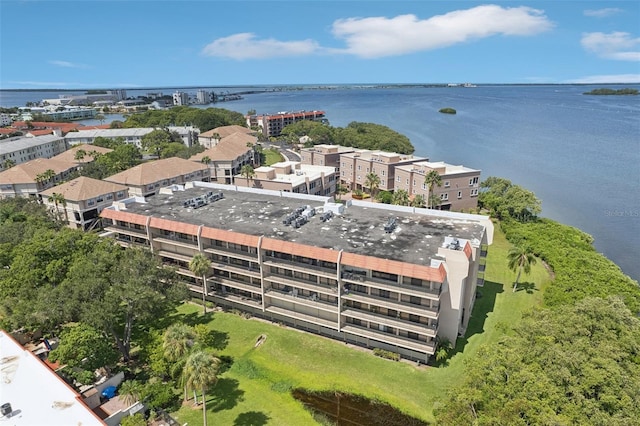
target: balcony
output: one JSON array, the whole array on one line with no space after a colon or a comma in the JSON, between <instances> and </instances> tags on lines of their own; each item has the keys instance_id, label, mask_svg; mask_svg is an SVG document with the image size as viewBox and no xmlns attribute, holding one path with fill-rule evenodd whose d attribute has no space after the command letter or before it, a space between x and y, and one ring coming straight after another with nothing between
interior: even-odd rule
<instances>
[{"instance_id":1,"label":"balcony","mask_svg":"<svg viewBox=\"0 0 640 426\"><path fill-rule=\"evenodd\" d=\"M299 280L292 277L285 277L280 275L270 274L265 275L265 280L306 290L314 292L317 292L334 296L337 296L338 292L337 287L331 287L326 285L322 285L308 281Z\"/></svg>"},{"instance_id":2,"label":"balcony","mask_svg":"<svg viewBox=\"0 0 640 426\"><path fill-rule=\"evenodd\" d=\"M177 260L188 263L192 260L192 256L185 255L172 252L164 250L160 250L157 252L159 256Z\"/></svg>"},{"instance_id":3,"label":"balcony","mask_svg":"<svg viewBox=\"0 0 640 426\"><path fill-rule=\"evenodd\" d=\"M112 225L105 227L105 231L109 231L120 234L124 234L141 238L147 239L148 237L146 231L143 229L138 229L132 228L116 225Z\"/></svg>"},{"instance_id":4,"label":"balcony","mask_svg":"<svg viewBox=\"0 0 640 426\"><path fill-rule=\"evenodd\" d=\"M152 237L154 242L183 247L189 249L198 250L198 246L197 241L189 240L176 237L171 237L167 236L161 237L156 237Z\"/></svg>"},{"instance_id":5,"label":"balcony","mask_svg":"<svg viewBox=\"0 0 640 426\"><path fill-rule=\"evenodd\" d=\"M394 310L406 313L418 315L437 320L439 315L437 308L433 308L421 305L412 304L390 299L373 296L357 292L350 292L348 293L343 293L342 298L344 300L349 300Z\"/></svg>"},{"instance_id":6,"label":"balcony","mask_svg":"<svg viewBox=\"0 0 640 426\"><path fill-rule=\"evenodd\" d=\"M350 324L342 327L341 331L355 335L375 340L384 343L404 348L431 355L435 354L435 344L415 340L389 334L375 330Z\"/></svg>"},{"instance_id":7,"label":"balcony","mask_svg":"<svg viewBox=\"0 0 640 426\"><path fill-rule=\"evenodd\" d=\"M360 275L347 273L343 273L342 281L345 283L350 283L367 286L381 290L385 290L400 293L405 295L428 298L432 300L439 300L440 291L418 286L394 283L390 281L367 277Z\"/></svg>"},{"instance_id":8,"label":"balcony","mask_svg":"<svg viewBox=\"0 0 640 426\"><path fill-rule=\"evenodd\" d=\"M424 324L407 321L392 317L356 309L348 309L341 312L341 315L372 322L399 329L424 335L427 335L431 337L435 337L437 333L437 326L431 326Z\"/></svg>"},{"instance_id":9,"label":"balcony","mask_svg":"<svg viewBox=\"0 0 640 426\"><path fill-rule=\"evenodd\" d=\"M262 264L266 265L308 273L332 279L337 279L337 270L320 266L299 262L289 261L272 257L265 257Z\"/></svg>"},{"instance_id":10,"label":"balcony","mask_svg":"<svg viewBox=\"0 0 640 426\"><path fill-rule=\"evenodd\" d=\"M329 302L319 300L312 297L300 296L294 296L292 292L286 292L273 289L265 290L265 296L280 300L286 301L305 306L330 312L337 313L338 311L337 301L333 304Z\"/></svg>"},{"instance_id":11,"label":"balcony","mask_svg":"<svg viewBox=\"0 0 640 426\"><path fill-rule=\"evenodd\" d=\"M233 303L244 305L255 308L261 308L263 303L259 300L236 294L232 293L225 293L218 291L213 293L209 293L209 296L211 296L215 299L221 299Z\"/></svg>"},{"instance_id":12,"label":"balcony","mask_svg":"<svg viewBox=\"0 0 640 426\"><path fill-rule=\"evenodd\" d=\"M257 253L250 253L219 246L215 246L213 247L209 247L204 249L205 252L240 259L257 262L258 258Z\"/></svg>"},{"instance_id":13,"label":"balcony","mask_svg":"<svg viewBox=\"0 0 640 426\"><path fill-rule=\"evenodd\" d=\"M216 276L212 277L208 277L208 281L209 285L214 284L219 287L221 285L222 285L249 292L256 293L261 293L262 291L260 284L254 285L248 283Z\"/></svg>"},{"instance_id":14,"label":"balcony","mask_svg":"<svg viewBox=\"0 0 640 426\"><path fill-rule=\"evenodd\" d=\"M259 279L261 276L260 272L259 267L251 268L251 269L237 265L212 261L212 267L222 270L236 273L240 275L250 276Z\"/></svg>"},{"instance_id":15,"label":"balcony","mask_svg":"<svg viewBox=\"0 0 640 426\"><path fill-rule=\"evenodd\" d=\"M303 321L309 323L326 327L332 329L338 329L338 320L332 321L314 316L292 311L288 309L276 306L269 306L265 308L265 311L272 313L278 314L289 318Z\"/></svg>"}]
</instances>

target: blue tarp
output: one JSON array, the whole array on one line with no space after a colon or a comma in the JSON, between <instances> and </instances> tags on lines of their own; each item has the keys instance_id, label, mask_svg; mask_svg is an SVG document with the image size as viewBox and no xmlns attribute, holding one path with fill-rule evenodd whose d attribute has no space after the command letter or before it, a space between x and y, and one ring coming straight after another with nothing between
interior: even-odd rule
<instances>
[{"instance_id":1,"label":"blue tarp","mask_svg":"<svg viewBox=\"0 0 640 426\"><path fill-rule=\"evenodd\" d=\"M116 393L116 387L114 386L109 386L102 391L102 396L108 399L110 399L114 397Z\"/></svg>"}]
</instances>

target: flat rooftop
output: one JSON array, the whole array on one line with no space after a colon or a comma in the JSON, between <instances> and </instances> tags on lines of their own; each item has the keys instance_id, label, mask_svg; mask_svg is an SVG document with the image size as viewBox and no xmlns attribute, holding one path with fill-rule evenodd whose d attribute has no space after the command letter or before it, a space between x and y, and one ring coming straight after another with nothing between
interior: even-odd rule
<instances>
[{"instance_id":1,"label":"flat rooftop","mask_svg":"<svg viewBox=\"0 0 640 426\"><path fill-rule=\"evenodd\" d=\"M479 245L484 232L483 222L489 219L483 216L418 209L396 206L366 202L362 202L345 208L342 215L335 215L328 221L322 222L320 215L331 198L253 189L211 183L197 182L195 187L167 194L160 194L147 198L146 202L133 202L127 205L127 212L231 231L331 249L428 266L431 259L442 260L436 256L438 249L453 237L470 241L472 245ZM298 208L308 205L316 209L316 215L298 229L283 224L283 220ZM203 195L210 191L223 193L225 197L197 209L183 206L184 201ZM395 218L397 227L390 234L383 229L390 218Z\"/></svg>"}]
</instances>

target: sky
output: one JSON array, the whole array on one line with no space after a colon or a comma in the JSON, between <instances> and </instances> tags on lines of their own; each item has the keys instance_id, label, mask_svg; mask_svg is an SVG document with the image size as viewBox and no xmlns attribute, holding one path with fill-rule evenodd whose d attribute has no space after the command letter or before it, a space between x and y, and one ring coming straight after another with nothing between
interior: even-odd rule
<instances>
[{"instance_id":1,"label":"sky","mask_svg":"<svg viewBox=\"0 0 640 426\"><path fill-rule=\"evenodd\" d=\"M474 1L348 1L299 0L267 1L237 1L89 0L66 1L0 0L0 89L21 88L43 89L167 87L192 86L376 84L477 83L640 83L640 1L525 1L478 2Z\"/></svg>"}]
</instances>

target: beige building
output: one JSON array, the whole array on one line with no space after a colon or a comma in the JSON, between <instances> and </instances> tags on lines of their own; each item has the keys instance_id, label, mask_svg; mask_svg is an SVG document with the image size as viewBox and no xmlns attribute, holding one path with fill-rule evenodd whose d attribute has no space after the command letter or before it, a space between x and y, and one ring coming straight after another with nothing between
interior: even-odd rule
<instances>
[{"instance_id":1,"label":"beige building","mask_svg":"<svg viewBox=\"0 0 640 426\"><path fill-rule=\"evenodd\" d=\"M395 174L395 167L425 160L425 158L402 154L379 151L363 150L355 150L357 151L341 154L340 157L340 182L352 190L363 190L367 188L367 181L366 176L370 173L376 174L380 180L379 190L383 190L390 191L394 190Z\"/></svg>"},{"instance_id":2,"label":"beige building","mask_svg":"<svg viewBox=\"0 0 640 426\"><path fill-rule=\"evenodd\" d=\"M51 158L39 158L17 165L0 173L0 198L23 197L35 197L39 192L51 187L69 178L76 169L76 165L72 163ZM49 171L51 171L51 176L45 178Z\"/></svg>"},{"instance_id":3,"label":"beige building","mask_svg":"<svg viewBox=\"0 0 640 426\"><path fill-rule=\"evenodd\" d=\"M321 121L326 121L325 115L324 111L304 111L289 112L280 112L268 114L256 115L247 115L246 118L247 128L260 128L265 137L279 136L281 132L286 126L302 120Z\"/></svg>"},{"instance_id":4,"label":"beige building","mask_svg":"<svg viewBox=\"0 0 640 426\"><path fill-rule=\"evenodd\" d=\"M79 177L70 181L41 192L42 202L54 212L59 213L62 219L66 221L70 227L86 230L93 228L98 220L101 211L114 203L129 197L129 190L127 186L86 177ZM55 194L59 194L64 198L64 202L57 200Z\"/></svg>"},{"instance_id":5,"label":"beige building","mask_svg":"<svg viewBox=\"0 0 640 426\"><path fill-rule=\"evenodd\" d=\"M235 184L238 186L306 194L326 196L335 194L337 176L333 167L306 165L299 162L287 161L266 166L259 167L254 170L255 176L248 179L244 176L240 175L235 175Z\"/></svg>"},{"instance_id":6,"label":"beige building","mask_svg":"<svg viewBox=\"0 0 640 426\"><path fill-rule=\"evenodd\" d=\"M230 184L234 182L234 176L239 174L242 166L247 165L255 166L259 161L253 146L257 143L257 138L253 135L242 132L234 132L220 139L218 143L206 150L191 157L190 160L196 162L206 164L210 170L211 180L222 183Z\"/></svg>"},{"instance_id":7,"label":"beige building","mask_svg":"<svg viewBox=\"0 0 640 426\"><path fill-rule=\"evenodd\" d=\"M216 145L223 139L236 133L245 134L255 136L255 131L242 126L236 125L231 125L225 126L218 127L203 133L199 134L198 139L199 143L208 149ZM257 141L257 138L254 139Z\"/></svg>"},{"instance_id":8,"label":"beige building","mask_svg":"<svg viewBox=\"0 0 640 426\"><path fill-rule=\"evenodd\" d=\"M113 151L112 149L86 144L78 144L72 146L67 150L60 154L56 155L53 159L66 162L70 164L74 164L78 166L95 161L94 153L103 155ZM84 150L84 153L80 152Z\"/></svg>"},{"instance_id":9,"label":"beige building","mask_svg":"<svg viewBox=\"0 0 640 426\"><path fill-rule=\"evenodd\" d=\"M429 200L429 189L425 181L426 174L435 169L442 178L442 187L434 186L434 194L439 195L441 204L438 209L459 211L472 209L477 207L477 202L481 170L475 170L459 165L453 165L442 162L435 162L422 161L396 167L396 176L395 189L405 189L411 197L422 195L425 200Z\"/></svg>"},{"instance_id":10,"label":"beige building","mask_svg":"<svg viewBox=\"0 0 640 426\"><path fill-rule=\"evenodd\" d=\"M466 331L476 296L476 287L482 283L485 258L493 233L493 223L485 216L358 202L335 205L332 198L237 187L203 182L193 182L145 200L126 200L102 211L106 233L124 246L138 245L152 248L168 264L176 266L194 295L202 294L203 287L187 266L197 252L207 257L211 263L206 278L206 298L221 306L242 310L254 316L363 347L390 350L412 360L427 361L435 350L437 337L447 338L453 343Z\"/></svg>"},{"instance_id":11,"label":"beige building","mask_svg":"<svg viewBox=\"0 0 640 426\"><path fill-rule=\"evenodd\" d=\"M104 179L106 181L128 186L130 195L143 197L155 195L161 187L177 184L182 184L192 181L208 181L210 178L210 169L204 164L176 157L164 159L144 163Z\"/></svg>"},{"instance_id":12,"label":"beige building","mask_svg":"<svg viewBox=\"0 0 640 426\"><path fill-rule=\"evenodd\" d=\"M337 145L320 144L310 148L303 148L300 150L301 162L304 164L334 167L339 176L340 174L340 155L353 152L357 149L350 147L345 147Z\"/></svg>"}]
</instances>

